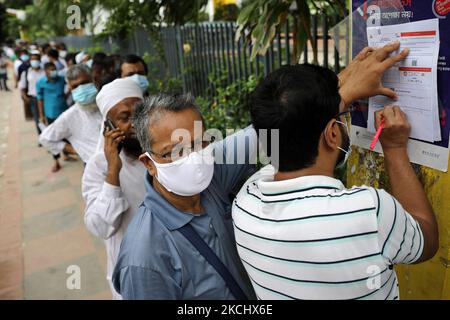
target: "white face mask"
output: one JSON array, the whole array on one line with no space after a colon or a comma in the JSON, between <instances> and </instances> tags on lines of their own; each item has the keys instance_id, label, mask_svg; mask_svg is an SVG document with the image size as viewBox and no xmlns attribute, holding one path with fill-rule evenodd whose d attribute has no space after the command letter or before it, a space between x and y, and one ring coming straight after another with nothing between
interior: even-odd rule
<instances>
[{"instance_id":1,"label":"white face mask","mask_svg":"<svg viewBox=\"0 0 450 320\"><path fill-rule=\"evenodd\" d=\"M157 169L156 178L168 191L181 196L192 196L200 193L208 187L212 179L214 171L214 164L213 147L209 146L198 152L193 152L185 157L170 163L158 163L152 158L149 152L145 152L146 156L152 160Z\"/></svg>"}]
</instances>

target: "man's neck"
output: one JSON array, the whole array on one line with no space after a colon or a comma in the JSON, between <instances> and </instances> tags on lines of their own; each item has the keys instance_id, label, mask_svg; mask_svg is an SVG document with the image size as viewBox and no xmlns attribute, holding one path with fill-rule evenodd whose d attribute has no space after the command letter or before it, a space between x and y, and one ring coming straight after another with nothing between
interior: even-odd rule
<instances>
[{"instance_id":1,"label":"man's neck","mask_svg":"<svg viewBox=\"0 0 450 320\"><path fill-rule=\"evenodd\" d=\"M153 178L153 188L166 200L176 208L182 212L191 213L195 215L199 215L203 213L203 208L201 204L201 198L200 194L192 196L181 196L168 191L160 184L156 178Z\"/></svg>"},{"instance_id":2,"label":"man's neck","mask_svg":"<svg viewBox=\"0 0 450 320\"><path fill-rule=\"evenodd\" d=\"M132 160L135 161L139 160L139 156L144 152L140 151L138 152L136 151L134 152L125 148L123 148L123 151L126 156Z\"/></svg>"},{"instance_id":3,"label":"man's neck","mask_svg":"<svg viewBox=\"0 0 450 320\"><path fill-rule=\"evenodd\" d=\"M318 175L323 176L334 177L334 170L329 167L323 166L316 164L312 166L307 168L306 168L294 171L282 172L281 171L277 172L274 176L274 181L279 181L293 179L301 177L308 176Z\"/></svg>"}]
</instances>

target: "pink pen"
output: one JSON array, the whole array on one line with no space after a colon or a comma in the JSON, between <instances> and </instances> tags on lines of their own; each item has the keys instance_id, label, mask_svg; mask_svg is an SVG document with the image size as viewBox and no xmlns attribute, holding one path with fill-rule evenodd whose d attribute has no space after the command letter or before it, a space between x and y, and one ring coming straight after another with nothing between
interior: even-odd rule
<instances>
[{"instance_id":1,"label":"pink pen","mask_svg":"<svg viewBox=\"0 0 450 320\"><path fill-rule=\"evenodd\" d=\"M373 151L381 133L382 129L384 128L385 120L386 119L382 118L380 125L370 145L370 150Z\"/></svg>"}]
</instances>

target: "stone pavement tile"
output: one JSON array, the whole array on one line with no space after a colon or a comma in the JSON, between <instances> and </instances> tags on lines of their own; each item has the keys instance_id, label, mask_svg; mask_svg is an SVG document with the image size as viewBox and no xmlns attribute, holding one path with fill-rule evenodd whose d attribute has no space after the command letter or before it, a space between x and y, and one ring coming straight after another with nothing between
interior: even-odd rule
<instances>
[{"instance_id":1,"label":"stone pavement tile","mask_svg":"<svg viewBox=\"0 0 450 320\"><path fill-rule=\"evenodd\" d=\"M41 167L46 167L53 162L53 158L51 156L45 149L36 147L32 147L34 148L23 149L20 155L20 162L21 168L28 168L33 167L30 163L34 164L34 167L43 166Z\"/></svg>"},{"instance_id":2,"label":"stone pavement tile","mask_svg":"<svg viewBox=\"0 0 450 320\"><path fill-rule=\"evenodd\" d=\"M63 178L66 176L64 170L54 173L51 172L51 167L53 164L53 159L47 159L47 163L39 165L36 164L31 167L27 168L22 167L21 170L22 172L22 183L27 182L27 181L23 179L33 179L31 178L40 179L46 179L49 183L55 180Z\"/></svg>"},{"instance_id":3,"label":"stone pavement tile","mask_svg":"<svg viewBox=\"0 0 450 320\"><path fill-rule=\"evenodd\" d=\"M21 233L21 194L20 185L21 174L18 164L20 157L20 140L18 132L19 125L17 121L20 109L14 107L20 98L14 95L19 92L8 93L0 92L0 125L1 129L0 138L0 183L1 187L0 196L0 299L19 299L23 298L23 263Z\"/></svg>"},{"instance_id":4,"label":"stone pavement tile","mask_svg":"<svg viewBox=\"0 0 450 320\"><path fill-rule=\"evenodd\" d=\"M33 121L31 120L25 120L23 113L23 111L22 109L20 113L21 117L21 125L19 129L19 131L20 133L35 132L35 125ZM21 101L20 102L21 104Z\"/></svg>"},{"instance_id":5,"label":"stone pavement tile","mask_svg":"<svg viewBox=\"0 0 450 320\"><path fill-rule=\"evenodd\" d=\"M25 243L23 250L24 254L24 259L25 275L28 275L38 271L66 261L72 260L90 254L95 253L95 248L89 235L84 226L80 226L75 228L55 234L33 240L29 242Z\"/></svg>"},{"instance_id":6,"label":"stone pavement tile","mask_svg":"<svg viewBox=\"0 0 450 320\"><path fill-rule=\"evenodd\" d=\"M16 199L20 198L21 193L20 192L19 188L15 186L10 186L2 185L2 192L0 195L2 205L1 209L2 208L7 205L12 205L20 202L15 202Z\"/></svg>"},{"instance_id":7,"label":"stone pavement tile","mask_svg":"<svg viewBox=\"0 0 450 320\"><path fill-rule=\"evenodd\" d=\"M57 210L56 211L24 219L22 225L23 241L27 243L35 239L58 233L80 226L84 226L84 223L79 214L80 209L78 205L73 206Z\"/></svg>"},{"instance_id":8,"label":"stone pavement tile","mask_svg":"<svg viewBox=\"0 0 450 320\"><path fill-rule=\"evenodd\" d=\"M106 290L110 289L104 273L99 264L95 253L92 254L83 256L76 259L67 260L66 262L51 266L31 274L26 275L25 280L25 299L85 299L97 295L104 296ZM79 267L80 273L80 289L67 289L68 278L75 275L72 273L67 273L68 267L73 265Z\"/></svg>"},{"instance_id":9,"label":"stone pavement tile","mask_svg":"<svg viewBox=\"0 0 450 320\"><path fill-rule=\"evenodd\" d=\"M53 191L46 193L33 195L29 196L22 200L23 204L23 214L24 218L27 218L56 210L75 205L80 201L73 192L72 188L68 187L69 188L63 188Z\"/></svg>"},{"instance_id":10,"label":"stone pavement tile","mask_svg":"<svg viewBox=\"0 0 450 320\"><path fill-rule=\"evenodd\" d=\"M22 257L20 249L21 249L22 245L22 243L18 241L14 242L16 243L12 243L9 245L0 247L0 263L5 261L14 260L18 257Z\"/></svg>"},{"instance_id":11,"label":"stone pavement tile","mask_svg":"<svg viewBox=\"0 0 450 320\"><path fill-rule=\"evenodd\" d=\"M4 288L0 288L0 300L22 300L24 295L23 285L21 282L20 285Z\"/></svg>"},{"instance_id":12,"label":"stone pavement tile","mask_svg":"<svg viewBox=\"0 0 450 320\"><path fill-rule=\"evenodd\" d=\"M56 191L67 187L71 184L66 177L62 175L56 176L44 175L40 174L38 175L24 175L22 178L22 195L25 200L28 196L42 194L47 192Z\"/></svg>"},{"instance_id":13,"label":"stone pavement tile","mask_svg":"<svg viewBox=\"0 0 450 320\"><path fill-rule=\"evenodd\" d=\"M86 297L85 300L110 300L112 299L112 295L110 290L109 289L94 295Z\"/></svg>"},{"instance_id":14,"label":"stone pavement tile","mask_svg":"<svg viewBox=\"0 0 450 320\"><path fill-rule=\"evenodd\" d=\"M20 268L22 265L22 256L18 252L14 253L11 253L8 259L4 259L0 260L0 289L16 286L22 284L22 268Z\"/></svg>"},{"instance_id":15,"label":"stone pavement tile","mask_svg":"<svg viewBox=\"0 0 450 320\"><path fill-rule=\"evenodd\" d=\"M14 247L18 244L21 244L21 238L20 225L16 225L18 226L10 226L7 228L2 228L0 229L1 233L0 244L0 250L10 247Z\"/></svg>"},{"instance_id":16,"label":"stone pavement tile","mask_svg":"<svg viewBox=\"0 0 450 320\"><path fill-rule=\"evenodd\" d=\"M84 204L82 198L81 184L78 186L76 185L72 187L72 191L76 197L80 199L79 203L80 213L81 211L83 217L84 213Z\"/></svg>"},{"instance_id":17,"label":"stone pavement tile","mask_svg":"<svg viewBox=\"0 0 450 320\"><path fill-rule=\"evenodd\" d=\"M25 150L32 148L37 147L37 141L35 140L24 140L26 141L21 141L19 145L20 149Z\"/></svg>"},{"instance_id":18,"label":"stone pavement tile","mask_svg":"<svg viewBox=\"0 0 450 320\"><path fill-rule=\"evenodd\" d=\"M20 135L20 142L23 143L28 143L32 142L36 147L38 144L38 139L37 132L33 131L31 131L27 128L25 132L25 130L21 130L19 131Z\"/></svg>"},{"instance_id":19,"label":"stone pavement tile","mask_svg":"<svg viewBox=\"0 0 450 320\"><path fill-rule=\"evenodd\" d=\"M66 178L67 176L69 182L72 186L77 187L81 192L81 183L83 172L77 171L66 175Z\"/></svg>"},{"instance_id":20,"label":"stone pavement tile","mask_svg":"<svg viewBox=\"0 0 450 320\"><path fill-rule=\"evenodd\" d=\"M106 256L103 241L89 234L84 225L83 218L83 203L81 197L81 179L84 168L82 161L72 162L61 161L63 169L57 173L50 173L53 159L46 149L37 147L38 140L33 121L24 121L23 110L19 95L16 91L7 95L0 92L0 299L21 299L25 296L29 298L62 299L77 298L88 299L110 299L111 295L106 278ZM69 264L76 264L82 266L82 291L73 291L65 289L65 282L68 276L65 272Z\"/></svg>"},{"instance_id":21,"label":"stone pavement tile","mask_svg":"<svg viewBox=\"0 0 450 320\"><path fill-rule=\"evenodd\" d=\"M20 166L22 170L27 170L37 168L41 168L43 174L44 173L49 173L51 172L51 168L54 162L51 154L47 153L46 156L40 156L35 158L31 157L27 157L20 159Z\"/></svg>"},{"instance_id":22,"label":"stone pavement tile","mask_svg":"<svg viewBox=\"0 0 450 320\"><path fill-rule=\"evenodd\" d=\"M14 198L11 198L11 201L4 201L3 197L0 197L2 205L2 207L0 213L0 229L4 228L8 228L11 226L19 225L21 221L21 208L20 201L18 200L14 200Z\"/></svg>"},{"instance_id":23,"label":"stone pavement tile","mask_svg":"<svg viewBox=\"0 0 450 320\"><path fill-rule=\"evenodd\" d=\"M48 156L48 154L46 150L42 147L34 147L29 149L23 150L22 151L20 155L20 159L35 158L49 157Z\"/></svg>"}]
</instances>

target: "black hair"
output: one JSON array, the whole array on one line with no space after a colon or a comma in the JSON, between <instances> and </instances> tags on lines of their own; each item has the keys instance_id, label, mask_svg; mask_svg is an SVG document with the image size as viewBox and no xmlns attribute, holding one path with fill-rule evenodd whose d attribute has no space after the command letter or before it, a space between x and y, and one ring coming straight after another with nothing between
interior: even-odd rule
<instances>
[{"instance_id":1,"label":"black hair","mask_svg":"<svg viewBox=\"0 0 450 320\"><path fill-rule=\"evenodd\" d=\"M46 43L45 43L40 47L42 48L42 52L45 54L47 54L50 47L50 44Z\"/></svg>"},{"instance_id":2,"label":"black hair","mask_svg":"<svg viewBox=\"0 0 450 320\"><path fill-rule=\"evenodd\" d=\"M48 62L44 64L44 70L47 70L51 68L52 67L56 68L55 64L52 62Z\"/></svg>"},{"instance_id":3,"label":"black hair","mask_svg":"<svg viewBox=\"0 0 450 320\"><path fill-rule=\"evenodd\" d=\"M67 48L64 42L61 42L57 44L57 48L60 50L67 50Z\"/></svg>"},{"instance_id":4,"label":"black hair","mask_svg":"<svg viewBox=\"0 0 450 320\"><path fill-rule=\"evenodd\" d=\"M28 54L28 50L21 48L17 49L15 52L16 56L20 56L22 53L27 54Z\"/></svg>"},{"instance_id":5,"label":"black hair","mask_svg":"<svg viewBox=\"0 0 450 320\"><path fill-rule=\"evenodd\" d=\"M252 123L258 134L260 129L279 129L279 171L286 172L298 170L312 166L315 162L318 155L320 137L328 122L339 113L340 98L338 84L338 79L334 72L328 69L313 65L304 64L300 65L285 65L268 75L256 88L250 97L249 104ZM271 144L268 140L266 153L270 156L276 156L271 154Z\"/></svg>"},{"instance_id":6,"label":"black hair","mask_svg":"<svg viewBox=\"0 0 450 320\"><path fill-rule=\"evenodd\" d=\"M100 63L106 59L107 58L107 54L103 52L96 52L93 56L93 58L92 56L93 63L97 63L100 62Z\"/></svg>"},{"instance_id":7,"label":"black hair","mask_svg":"<svg viewBox=\"0 0 450 320\"><path fill-rule=\"evenodd\" d=\"M77 55L74 53L67 53L66 58L65 56L65 61L68 63L70 60L74 66L76 63L75 56Z\"/></svg>"},{"instance_id":8,"label":"black hair","mask_svg":"<svg viewBox=\"0 0 450 320\"><path fill-rule=\"evenodd\" d=\"M103 53L96 53L93 58L92 68L92 72L95 84L99 91L105 85L120 77L120 72L117 72L115 64L114 56L109 56Z\"/></svg>"},{"instance_id":9,"label":"black hair","mask_svg":"<svg viewBox=\"0 0 450 320\"><path fill-rule=\"evenodd\" d=\"M58 50L52 48L52 49L49 50L47 54L49 58L50 57L56 59L60 58L59 57L59 55Z\"/></svg>"},{"instance_id":10,"label":"black hair","mask_svg":"<svg viewBox=\"0 0 450 320\"><path fill-rule=\"evenodd\" d=\"M145 73L146 74L148 74L148 67L144 60L140 57L134 54L127 54L129 55L125 55L122 59L120 68L125 63L133 64L142 63L144 67Z\"/></svg>"}]
</instances>

